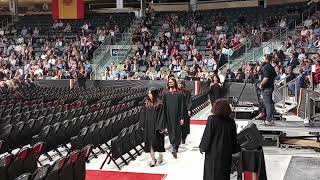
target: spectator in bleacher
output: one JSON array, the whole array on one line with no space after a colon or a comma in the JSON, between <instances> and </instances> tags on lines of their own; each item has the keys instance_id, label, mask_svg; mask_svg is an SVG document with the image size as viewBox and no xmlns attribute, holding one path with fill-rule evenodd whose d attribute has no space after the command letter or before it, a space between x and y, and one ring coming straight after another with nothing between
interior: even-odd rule
<instances>
[{"instance_id":1,"label":"spectator in bleacher","mask_svg":"<svg viewBox=\"0 0 320 180\"><path fill-rule=\"evenodd\" d=\"M235 80L235 73L234 73L229 69L227 69L227 72L225 78L225 82L234 82Z\"/></svg>"},{"instance_id":2,"label":"spectator in bleacher","mask_svg":"<svg viewBox=\"0 0 320 180\"><path fill-rule=\"evenodd\" d=\"M285 70L282 66L278 65L275 67L275 70L277 74L276 78L275 79L275 84L279 85L283 84L283 82L286 78L287 76L285 72Z\"/></svg>"},{"instance_id":3,"label":"spectator in bleacher","mask_svg":"<svg viewBox=\"0 0 320 180\"><path fill-rule=\"evenodd\" d=\"M286 66L292 66L294 69L298 64L299 66L298 54L296 53L291 53L289 57L289 60Z\"/></svg>"},{"instance_id":4,"label":"spectator in bleacher","mask_svg":"<svg viewBox=\"0 0 320 180\"><path fill-rule=\"evenodd\" d=\"M72 28L70 24L68 22L67 25L65 27L64 32L71 32Z\"/></svg>"},{"instance_id":5,"label":"spectator in bleacher","mask_svg":"<svg viewBox=\"0 0 320 180\"><path fill-rule=\"evenodd\" d=\"M313 21L312 17L309 16L304 22L304 26L308 28L309 28L313 25Z\"/></svg>"},{"instance_id":6,"label":"spectator in bleacher","mask_svg":"<svg viewBox=\"0 0 320 180\"><path fill-rule=\"evenodd\" d=\"M242 68L239 68L235 76L236 83L237 82L244 82L245 77L245 73L244 73Z\"/></svg>"},{"instance_id":7,"label":"spectator in bleacher","mask_svg":"<svg viewBox=\"0 0 320 180\"><path fill-rule=\"evenodd\" d=\"M295 79L296 77L296 75L293 71L293 70L292 66L288 66L287 69L287 73L286 78L287 76L286 81L287 83Z\"/></svg>"}]
</instances>

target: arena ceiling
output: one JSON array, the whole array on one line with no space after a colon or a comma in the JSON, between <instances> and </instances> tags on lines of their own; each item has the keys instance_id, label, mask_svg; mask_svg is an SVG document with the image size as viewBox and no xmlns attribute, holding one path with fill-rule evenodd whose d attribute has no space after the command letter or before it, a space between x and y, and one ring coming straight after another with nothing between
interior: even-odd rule
<instances>
[{"instance_id":1,"label":"arena ceiling","mask_svg":"<svg viewBox=\"0 0 320 180\"><path fill-rule=\"evenodd\" d=\"M50 4L52 0L18 0L18 4L21 6L33 5L37 5L41 4L46 3ZM116 4L116 0L85 0L86 3L100 3L111 4L115 5ZM153 2L156 3L163 3L180 2L188 2L191 0L153 0ZM125 2L126 6L129 6L131 4L139 4L140 2L140 0L124 0L124 4ZM9 1L10 0L0 0L0 6L7 6ZM151 2L152 0L146 0L147 2ZM214 1L218 1L216 0L211 0ZM209 0L205 0L207 1Z\"/></svg>"}]
</instances>

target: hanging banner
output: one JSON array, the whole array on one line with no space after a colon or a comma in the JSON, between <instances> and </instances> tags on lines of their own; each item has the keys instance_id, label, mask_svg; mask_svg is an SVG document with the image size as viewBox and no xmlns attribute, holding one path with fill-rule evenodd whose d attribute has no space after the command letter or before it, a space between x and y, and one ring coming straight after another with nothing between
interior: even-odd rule
<instances>
[{"instance_id":1,"label":"hanging banner","mask_svg":"<svg viewBox=\"0 0 320 180\"><path fill-rule=\"evenodd\" d=\"M84 0L52 0L52 15L53 19L83 19L84 17Z\"/></svg>"}]
</instances>

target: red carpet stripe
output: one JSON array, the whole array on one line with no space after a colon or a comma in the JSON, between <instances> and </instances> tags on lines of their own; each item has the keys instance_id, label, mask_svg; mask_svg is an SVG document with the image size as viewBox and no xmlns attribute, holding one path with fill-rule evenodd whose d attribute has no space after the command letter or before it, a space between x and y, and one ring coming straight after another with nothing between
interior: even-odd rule
<instances>
[{"instance_id":1,"label":"red carpet stripe","mask_svg":"<svg viewBox=\"0 0 320 180\"><path fill-rule=\"evenodd\" d=\"M190 124L193 125L206 125L207 124L207 120L190 120Z\"/></svg>"},{"instance_id":2,"label":"red carpet stripe","mask_svg":"<svg viewBox=\"0 0 320 180\"><path fill-rule=\"evenodd\" d=\"M125 172L107 171L101 171L87 170L86 173L86 180L164 180L166 176L165 174L156 174L138 173Z\"/></svg>"}]
</instances>

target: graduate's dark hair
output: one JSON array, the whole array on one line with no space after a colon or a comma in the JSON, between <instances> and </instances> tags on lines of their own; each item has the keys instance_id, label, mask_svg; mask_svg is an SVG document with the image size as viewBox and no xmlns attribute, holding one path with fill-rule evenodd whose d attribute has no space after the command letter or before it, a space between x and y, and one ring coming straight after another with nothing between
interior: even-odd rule
<instances>
[{"instance_id":1,"label":"graduate's dark hair","mask_svg":"<svg viewBox=\"0 0 320 180\"><path fill-rule=\"evenodd\" d=\"M222 117L230 117L230 116L232 112L231 108L229 104L228 100L224 99L218 99L212 103L212 113L215 115Z\"/></svg>"},{"instance_id":2,"label":"graduate's dark hair","mask_svg":"<svg viewBox=\"0 0 320 180\"><path fill-rule=\"evenodd\" d=\"M211 76L211 83L214 83L214 77L216 77L218 81L218 83L221 83L219 76L216 74L215 74Z\"/></svg>"},{"instance_id":3,"label":"graduate's dark hair","mask_svg":"<svg viewBox=\"0 0 320 180\"><path fill-rule=\"evenodd\" d=\"M152 101L149 97L148 95L146 101L145 103L145 106L148 108L157 108L163 104L159 97L159 93L157 89L153 88L151 88L147 91L150 91L153 97L154 101Z\"/></svg>"},{"instance_id":4,"label":"graduate's dark hair","mask_svg":"<svg viewBox=\"0 0 320 180\"><path fill-rule=\"evenodd\" d=\"M167 82L167 89L170 89L169 82L170 80L174 81L175 85L175 87L174 85L175 89L178 89L177 84L178 86L177 81L174 77L170 77Z\"/></svg>"},{"instance_id":5,"label":"graduate's dark hair","mask_svg":"<svg viewBox=\"0 0 320 180\"><path fill-rule=\"evenodd\" d=\"M186 84L184 80L181 80L177 81L177 84L179 84L183 85L183 88L178 90L182 90L180 91L185 92L187 91Z\"/></svg>"}]
</instances>

